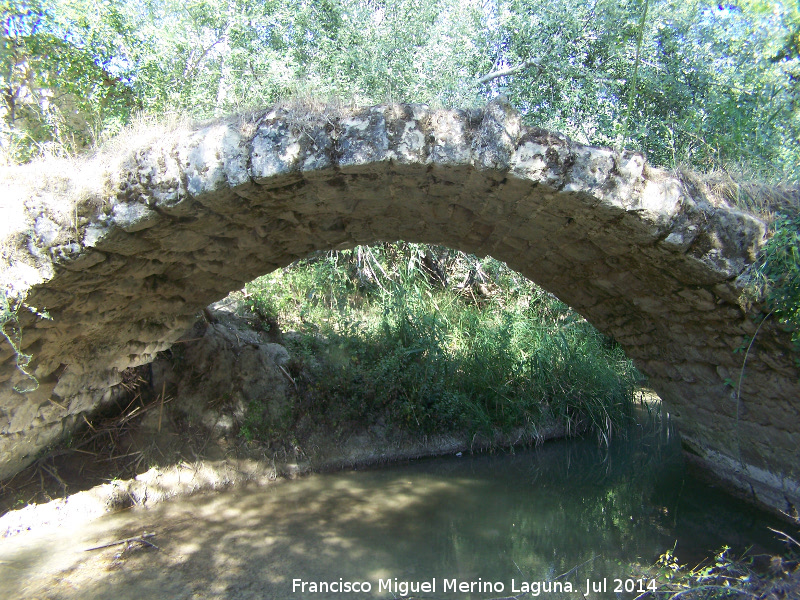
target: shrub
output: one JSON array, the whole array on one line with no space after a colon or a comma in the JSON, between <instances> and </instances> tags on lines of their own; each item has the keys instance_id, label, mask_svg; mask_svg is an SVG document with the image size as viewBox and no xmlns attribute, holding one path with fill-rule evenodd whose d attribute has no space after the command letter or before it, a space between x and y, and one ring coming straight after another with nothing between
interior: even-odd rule
<instances>
[{"instance_id":1,"label":"shrub","mask_svg":"<svg viewBox=\"0 0 800 600\"><path fill-rule=\"evenodd\" d=\"M766 279L767 291L766 297L769 308L774 312L781 322L793 331L792 339L796 348L800 351L800 215L783 215L775 221L775 231L763 250L759 264L759 273Z\"/></svg>"}]
</instances>

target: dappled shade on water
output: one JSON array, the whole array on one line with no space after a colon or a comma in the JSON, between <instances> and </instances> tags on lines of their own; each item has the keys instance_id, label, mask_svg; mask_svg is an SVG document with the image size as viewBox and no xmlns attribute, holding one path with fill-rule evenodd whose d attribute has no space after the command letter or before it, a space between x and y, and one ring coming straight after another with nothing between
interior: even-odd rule
<instances>
[{"instance_id":1,"label":"dappled shade on water","mask_svg":"<svg viewBox=\"0 0 800 600\"><path fill-rule=\"evenodd\" d=\"M380 581L416 582L437 581L436 593L421 594L430 598L485 598L509 595L526 581L568 581L582 593L588 580L609 582L607 593L591 593L590 598L613 598L612 579L637 577L664 552L673 548L682 563L698 561L726 544L743 551L747 546L775 546L764 517L690 477L684 470L677 443L665 431L647 431L637 427L606 451L587 440L548 443L538 449L503 455L431 459L384 469L312 476L262 489L247 489L174 501L148 511L128 511L109 516L79 531L64 530L25 541L9 539L0 552L0 589L5 597L84 598L198 597L209 598L393 598L392 593L379 589ZM371 594L291 593L294 579L310 582L371 582ZM504 594L443 594L444 581L503 583ZM120 545L90 552L83 551L109 541L140 535L145 531L157 534L149 539L159 547ZM549 594L550 598L580 597L575 593Z\"/></svg>"}]
</instances>

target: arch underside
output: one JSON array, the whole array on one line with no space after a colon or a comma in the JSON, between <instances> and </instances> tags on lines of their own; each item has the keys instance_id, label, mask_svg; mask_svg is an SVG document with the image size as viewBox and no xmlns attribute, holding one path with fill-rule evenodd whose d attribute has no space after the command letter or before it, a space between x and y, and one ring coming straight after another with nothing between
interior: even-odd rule
<instances>
[{"instance_id":1,"label":"arch underside","mask_svg":"<svg viewBox=\"0 0 800 600\"><path fill-rule=\"evenodd\" d=\"M28 213L30 263L41 276L26 288L26 303L40 312L21 311L19 320L40 388L23 396L10 388L23 379L7 346L0 375L5 389L0 396L0 451L10 458L0 476L12 474L41 445L69 428L79 415L108 399L122 368L147 362L179 337L200 309L257 277L317 251L399 240L439 244L497 258L562 299L603 332L615 338L645 374L674 417L692 459L774 509L785 510L800 500L800 423L795 406L800 393L787 335L767 321L751 349L738 400L729 383L739 379L743 356L734 352L757 327L739 305L740 275L753 260L764 231L762 222L734 210L714 206L695 187L647 166L640 155L580 146L561 136L523 126L516 114L500 103L477 111L447 111L412 105L380 107L343 114L298 115L286 109L215 123L130 152L113 181L113 192L81 223L79 241L43 240L36 227L41 219L57 220L44 209Z\"/></svg>"}]
</instances>

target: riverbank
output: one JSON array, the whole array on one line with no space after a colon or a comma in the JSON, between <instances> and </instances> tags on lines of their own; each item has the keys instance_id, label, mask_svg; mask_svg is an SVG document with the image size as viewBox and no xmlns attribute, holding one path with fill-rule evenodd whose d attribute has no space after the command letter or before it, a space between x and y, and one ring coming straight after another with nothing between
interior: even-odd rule
<instances>
[{"instance_id":1,"label":"riverbank","mask_svg":"<svg viewBox=\"0 0 800 600\"><path fill-rule=\"evenodd\" d=\"M112 469L100 474L98 465L93 466L91 478L83 481L74 475L65 481L58 475L56 481L63 489L80 488L92 480L103 479L107 482L42 503L29 503L24 507L8 510L0 518L0 539L64 524L87 523L105 514L134 507L149 508L168 500L210 492L248 488L260 488L304 475L393 464L425 457L467 454L535 445L547 440L563 438L566 432L562 426L553 425L536 431L517 430L508 435L498 433L492 440L480 435L473 436L450 434L419 437L381 427L352 433L345 440L325 439L321 433L314 437L313 451L296 453L232 450L223 437L201 441L202 449L190 443L190 448L202 451L191 458L184 456L172 464L153 467L131 478L121 480ZM27 491L42 495L59 492L42 480L25 482L40 475L41 466L33 466L19 476L23 484L16 488L8 481L2 497L3 506L9 506L11 495L21 499ZM77 472L84 457L77 454L67 461L61 461L61 470ZM180 435L173 427L163 426L162 439ZM170 453L171 447L149 446L148 452ZM138 422L137 428L147 430L153 417ZM132 435L141 435L143 431L133 431ZM213 458L225 453L224 458Z\"/></svg>"}]
</instances>

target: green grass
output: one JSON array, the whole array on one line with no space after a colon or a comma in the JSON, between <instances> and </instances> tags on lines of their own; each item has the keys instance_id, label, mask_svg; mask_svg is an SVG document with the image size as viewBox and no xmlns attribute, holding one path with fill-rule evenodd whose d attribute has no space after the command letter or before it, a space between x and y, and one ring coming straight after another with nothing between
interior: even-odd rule
<instances>
[{"instance_id":1,"label":"green grass","mask_svg":"<svg viewBox=\"0 0 800 600\"><path fill-rule=\"evenodd\" d=\"M562 423L570 434L590 430L605 444L628 417L639 376L619 347L558 300L493 259L480 260L445 249L406 244L386 245L318 255L253 282L246 287L246 304L268 326L297 332L283 340L294 358L289 367L298 385L297 413L311 413L335 427L380 422L421 434L461 431L490 434L523 426L533 431L546 424ZM270 427L251 417L245 432L251 440ZM252 406L250 412L257 415L259 406Z\"/></svg>"}]
</instances>

